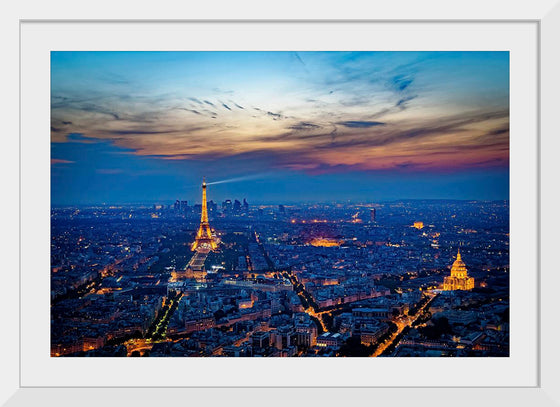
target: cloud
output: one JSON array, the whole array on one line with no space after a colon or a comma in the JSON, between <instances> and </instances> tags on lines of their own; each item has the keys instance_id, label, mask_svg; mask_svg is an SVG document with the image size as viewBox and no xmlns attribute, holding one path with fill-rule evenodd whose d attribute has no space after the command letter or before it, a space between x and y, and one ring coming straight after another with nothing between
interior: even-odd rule
<instances>
[{"instance_id":1,"label":"cloud","mask_svg":"<svg viewBox=\"0 0 560 407\"><path fill-rule=\"evenodd\" d=\"M62 159L51 159L51 165L62 164L71 164L76 162L74 161L73 161Z\"/></svg>"},{"instance_id":2,"label":"cloud","mask_svg":"<svg viewBox=\"0 0 560 407\"><path fill-rule=\"evenodd\" d=\"M496 136L504 134L509 134L510 128L509 130L509 125L506 127L500 128L490 131L485 134L485 136Z\"/></svg>"},{"instance_id":3,"label":"cloud","mask_svg":"<svg viewBox=\"0 0 560 407\"><path fill-rule=\"evenodd\" d=\"M250 157L254 157L255 168L281 168L321 173L355 170L384 170L392 168L397 170L410 171L417 169L460 167L476 161L486 161L492 165L507 163L508 139L496 139L492 142L479 138L488 133L497 133L502 127L490 131L478 130L482 124L506 120L509 114L508 110L476 111L438 118L408 119L396 123L365 120L350 120L334 122L294 121L274 132L269 131L248 135L240 134L237 125L192 125L179 129L175 126L167 130L129 128L125 130L116 130L106 133L107 138L115 140L118 146L132 149L136 155L179 161L212 161L226 159L232 165L241 165L239 160L250 162ZM221 143L207 143L213 135ZM267 117L269 112L258 108L253 108ZM496 137L500 137L506 133L500 132ZM333 131L324 131L330 126Z\"/></svg>"},{"instance_id":4,"label":"cloud","mask_svg":"<svg viewBox=\"0 0 560 407\"><path fill-rule=\"evenodd\" d=\"M403 92L404 91L413 83L414 79L410 74L400 74L395 76L390 79L390 83L392 87L399 92Z\"/></svg>"},{"instance_id":5,"label":"cloud","mask_svg":"<svg viewBox=\"0 0 560 407\"><path fill-rule=\"evenodd\" d=\"M378 126L383 126L387 124L383 122L373 121L345 121L343 122L338 122L337 124L350 128L368 128Z\"/></svg>"},{"instance_id":6,"label":"cloud","mask_svg":"<svg viewBox=\"0 0 560 407\"><path fill-rule=\"evenodd\" d=\"M307 65L303 60L298 52L294 52L293 55L295 59L298 63L305 73L307 75L309 75L309 71L308 70Z\"/></svg>"},{"instance_id":7,"label":"cloud","mask_svg":"<svg viewBox=\"0 0 560 407\"><path fill-rule=\"evenodd\" d=\"M277 113L259 108L257 107L253 107L254 110L259 112L266 116L267 117L269 117L276 121L276 120L280 120L288 118L288 117L279 112Z\"/></svg>"},{"instance_id":8,"label":"cloud","mask_svg":"<svg viewBox=\"0 0 560 407\"><path fill-rule=\"evenodd\" d=\"M408 102L417 98L417 95L409 95L411 96L406 96L399 99L395 105L395 107L397 107L403 110L407 107Z\"/></svg>"},{"instance_id":9,"label":"cloud","mask_svg":"<svg viewBox=\"0 0 560 407\"><path fill-rule=\"evenodd\" d=\"M181 108L181 109L198 115L202 115L203 114L198 111L193 109Z\"/></svg>"},{"instance_id":10,"label":"cloud","mask_svg":"<svg viewBox=\"0 0 560 407\"><path fill-rule=\"evenodd\" d=\"M133 129L131 130L114 130L110 133L118 136L125 135L153 135L164 134L168 134L171 132L167 131L154 131Z\"/></svg>"},{"instance_id":11,"label":"cloud","mask_svg":"<svg viewBox=\"0 0 560 407\"><path fill-rule=\"evenodd\" d=\"M300 56L298 52L294 52L294 55L297 61L298 60L303 66L304 67L306 67L306 65Z\"/></svg>"},{"instance_id":12,"label":"cloud","mask_svg":"<svg viewBox=\"0 0 560 407\"><path fill-rule=\"evenodd\" d=\"M50 126L51 133L68 133L68 126L72 125L72 122L58 119L56 117L52 117L51 120L51 128Z\"/></svg>"},{"instance_id":13,"label":"cloud","mask_svg":"<svg viewBox=\"0 0 560 407\"><path fill-rule=\"evenodd\" d=\"M69 142L84 143L86 144L103 142L103 140L95 137L90 137L83 135L85 134L77 133L71 133L67 135L66 134L65 142Z\"/></svg>"},{"instance_id":14,"label":"cloud","mask_svg":"<svg viewBox=\"0 0 560 407\"><path fill-rule=\"evenodd\" d=\"M300 122L298 123L288 127L288 129L295 130L308 130L317 129L321 127L320 125L315 124L307 122Z\"/></svg>"},{"instance_id":15,"label":"cloud","mask_svg":"<svg viewBox=\"0 0 560 407\"><path fill-rule=\"evenodd\" d=\"M273 112L267 111L266 114L271 117L274 119L272 120L278 120L283 119L286 117L279 113L275 113Z\"/></svg>"},{"instance_id":16,"label":"cloud","mask_svg":"<svg viewBox=\"0 0 560 407\"><path fill-rule=\"evenodd\" d=\"M505 110L500 110L492 112L474 112L467 114L459 115L421 122L409 123L402 123L398 126L391 126L382 132L376 132L374 137L371 133L356 133L351 137L339 140L336 144L337 147L374 147L387 146L406 142L417 141L431 137L444 136L449 136L446 140L442 141L442 144L457 145L452 136L453 134L462 133L471 133L474 131L467 128L471 125L493 120L509 117L509 111ZM318 148L331 148L335 146L318 146Z\"/></svg>"},{"instance_id":17,"label":"cloud","mask_svg":"<svg viewBox=\"0 0 560 407\"><path fill-rule=\"evenodd\" d=\"M204 160L210 162L225 159L233 164L238 159L250 167L250 157L259 157L259 165L315 171L340 171L344 169L421 168L450 165L450 156L459 165L476 162L502 162L508 151L509 113L508 108L491 110L495 104L481 107L475 112L469 103L447 104L435 99L427 91L422 58L403 53L393 62L386 64L386 53L286 53L287 72L278 72L280 80L258 83L261 78L254 78L258 92L224 80L222 85L236 93L215 88L204 89L204 84L159 94L156 86L151 90L131 88L127 93L119 86L84 92L62 91L52 97L52 141L57 142L72 142L87 143L99 141L113 144L135 155L178 161ZM314 69L314 76L302 76L301 69L292 69L294 64ZM441 88L441 84L435 81L428 90ZM82 136L66 135L71 132Z\"/></svg>"},{"instance_id":18,"label":"cloud","mask_svg":"<svg viewBox=\"0 0 560 407\"><path fill-rule=\"evenodd\" d=\"M97 105L88 103L89 104L83 104L80 106L80 110L87 112L96 113L113 117L116 120L120 120L121 118L119 114L113 111L111 111L102 106Z\"/></svg>"}]
</instances>

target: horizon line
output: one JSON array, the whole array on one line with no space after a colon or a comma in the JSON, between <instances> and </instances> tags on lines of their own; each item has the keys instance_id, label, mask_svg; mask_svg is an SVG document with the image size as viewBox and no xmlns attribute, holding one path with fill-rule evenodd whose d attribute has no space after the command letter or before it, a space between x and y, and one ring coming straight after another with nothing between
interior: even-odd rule
<instances>
[{"instance_id":1,"label":"horizon line","mask_svg":"<svg viewBox=\"0 0 560 407\"><path fill-rule=\"evenodd\" d=\"M247 202L251 205L277 205L328 204L346 204L350 205L369 204L392 203L396 202L419 201L472 202L509 202L510 198L504 199L470 199L448 198L400 198L396 199L389 199L373 201L356 201L352 200L344 201L274 201L263 201ZM108 206L139 206L163 204L168 205L173 205L176 201L170 200L164 200L160 201L154 200L155 201L131 202L118 202L78 203L51 204L51 208L70 207L74 207L81 206L85 207ZM194 200L194 204L200 204L202 203ZM207 202L214 201L209 199Z\"/></svg>"}]
</instances>

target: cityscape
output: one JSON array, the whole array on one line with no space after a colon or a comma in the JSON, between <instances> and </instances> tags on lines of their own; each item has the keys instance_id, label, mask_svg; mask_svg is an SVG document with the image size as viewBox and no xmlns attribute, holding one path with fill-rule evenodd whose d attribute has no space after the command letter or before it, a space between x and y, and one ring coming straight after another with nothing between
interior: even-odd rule
<instances>
[{"instance_id":1,"label":"cityscape","mask_svg":"<svg viewBox=\"0 0 560 407\"><path fill-rule=\"evenodd\" d=\"M509 54L501 52L359 52L210 52L206 53L52 52L51 117L51 357L509 357Z\"/></svg>"}]
</instances>

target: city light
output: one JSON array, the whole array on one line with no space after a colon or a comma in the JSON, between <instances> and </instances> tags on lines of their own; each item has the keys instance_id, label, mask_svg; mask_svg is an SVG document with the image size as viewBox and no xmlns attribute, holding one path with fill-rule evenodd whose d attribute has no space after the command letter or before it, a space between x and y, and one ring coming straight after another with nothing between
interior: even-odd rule
<instances>
[{"instance_id":1,"label":"city light","mask_svg":"<svg viewBox=\"0 0 560 407\"><path fill-rule=\"evenodd\" d=\"M509 51L360 52L342 51L116 52L51 51L50 282L44 288L50 297L50 355L57 357L510 357L510 172Z\"/></svg>"}]
</instances>

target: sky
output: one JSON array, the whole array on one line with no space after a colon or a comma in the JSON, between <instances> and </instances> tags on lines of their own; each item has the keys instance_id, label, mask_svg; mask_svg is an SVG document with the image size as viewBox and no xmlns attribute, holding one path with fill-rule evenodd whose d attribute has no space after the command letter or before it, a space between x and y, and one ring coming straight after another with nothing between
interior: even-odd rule
<instances>
[{"instance_id":1,"label":"sky","mask_svg":"<svg viewBox=\"0 0 560 407\"><path fill-rule=\"evenodd\" d=\"M509 199L509 52L181 52L51 52L51 200L53 205L175 202L175 198L199 203L202 176L209 182L208 198L219 202L228 198L260 203L325 202L372 202L405 199Z\"/></svg>"}]
</instances>

